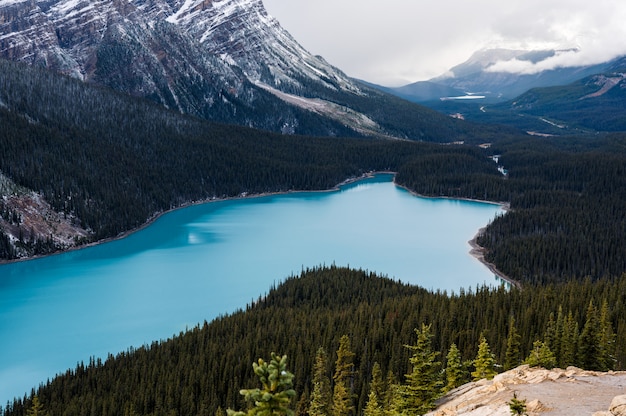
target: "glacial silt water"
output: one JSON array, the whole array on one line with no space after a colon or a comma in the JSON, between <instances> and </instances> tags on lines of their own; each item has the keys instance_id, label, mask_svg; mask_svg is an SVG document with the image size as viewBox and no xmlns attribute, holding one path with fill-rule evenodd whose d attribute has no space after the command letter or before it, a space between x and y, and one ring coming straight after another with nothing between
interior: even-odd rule
<instances>
[{"instance_id":1,"label":"glacial silt water","mask_svg":"<svg viewBox=\"0 0 626 416\"><path fill-rule=\"evenodd\" d=\"M22 395L45 380L92 357L102 357L169 337L203 322L244 307L287 277L305 268L331 264L366 269L427 288L452 291L484 284L497 284L493 273L469 254L468 239L503 210L497 205L470 201L418 198L392 184L392 175L378 175L331 192L297 193L223 201L192 206L166 214L147 227L122 239L58 255L0 266L0 403Z\"/></svg>"}]
</instances>

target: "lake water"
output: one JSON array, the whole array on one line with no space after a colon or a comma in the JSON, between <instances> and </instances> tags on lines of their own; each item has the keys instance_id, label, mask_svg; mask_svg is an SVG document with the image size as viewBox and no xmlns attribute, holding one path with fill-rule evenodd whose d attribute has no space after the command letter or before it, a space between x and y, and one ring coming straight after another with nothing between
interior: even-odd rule
<instances>
[{"instance_id":1,"label":"lake water","mask_svg":"<svg viewBox=\"0 0 626 416\"><path fill-rule=\"evenodd\" d=\"M234 312L267 292L270 286L305 268L333 264L370 270L428 288L455 291L484 284L497 284L494 274L469 254L468 239L503 210L497 205L468 201L418 198L392 184L392 175L378 175L331 192L299 193L216 202L189 207L166 214L146 228L123 239L76 251L34 260L0 266L0 403L22 395L45 380L92 357L102 357L169 337L219 315Z\"/></svg>"}]
</instances>

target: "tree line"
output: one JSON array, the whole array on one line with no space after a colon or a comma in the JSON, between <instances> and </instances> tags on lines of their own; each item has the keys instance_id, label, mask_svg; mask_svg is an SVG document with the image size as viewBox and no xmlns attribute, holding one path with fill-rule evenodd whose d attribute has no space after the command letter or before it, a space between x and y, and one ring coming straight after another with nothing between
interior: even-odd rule
<instances>
[{"instance_id":1,"label":"tree line","mask_svg":"<svg viewBox=\"0 0 626 416\"><path fill-rule=\"evenodd\" d=\"M25 415L35 396L53 415L125 414L131 409L141 415L193 414L214 416L219 409L241 409L247 405L237 392L255 382L249 365L273 351L287 354L289 367L294 370L293 386L300 414L316 394L314 381L318 350L324 349L327 357L322 369L332 388L338 383L332 379L339 355L350 355L347 407L360 414L367 408L375 370L398 385L406 384L415 364L409 360L417 351L404 346L419 345L426 324L433 371L437 377L433 395L440 395L442 387L456 385L477 376L484 377L527 361L562 366L571 364L590 369L626 369L626 301L626 275L611 281L575 281L515 289L479 287L454 293L432 292L369 272L335 267L308 269L286 280L243 310L201 325L170 339L100 359L96 358L42 384L28 395L5 405L4 416ZM344 341L346 353L338 354L344 336L349 338L349 345Z\"/></svg>"},{"instance_id":2,"label":"tree line","mask_svg":"<svg viewBox=\"0 0 626 416\"><path fill-rule=\"evenodd\" d=\"M157 213L194 201L268 192L328 189L349 178L375 170L396 171L396 182L422 195L478 199L508 203L512 210L490 223L477 242L486 249L486 258L507 276L522 282L551 282L585 278L600 279L619 275L626 270L626 238L625 200L626 136L617 133L609 136L544 139L515 136L505 129L498 134L488 129L476 128L472 141L489 141L492 146L444 145L422 142L290 136L213 123L181 115L146 102L35 69L0 60L0 124L0 171L18 184L41 193L56 210L76 218L84 229L92 230L91 241L112 237L141 226ZM0 258L10 259L16 256L6 235L0 238ZM41 252L55 251L45 239L22 245ZM498 163L508 170L506 177L498 171L492 155L499 155ZM19 217L5 211L11 222L19 222Z\"/></svg>"}]
</instances>

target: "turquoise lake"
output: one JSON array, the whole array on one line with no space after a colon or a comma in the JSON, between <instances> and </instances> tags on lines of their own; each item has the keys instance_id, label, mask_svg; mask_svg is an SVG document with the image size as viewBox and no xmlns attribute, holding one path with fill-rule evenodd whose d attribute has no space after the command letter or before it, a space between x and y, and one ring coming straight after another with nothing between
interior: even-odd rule
<instances>
[{"instance_id":1,"label":"turquoise lake","mask_svg":"<svg viewBox=\"0 0 626 416\"><path fill-rule=\"evenodd\" d=\"M0 266L0 404L29 392L31 388L91 357L102 357L170 337L188 328L244 307L287 277L306 268L333 264L365 269L426 288L451 292L484 284L497 285L499 281L487 268L469 254L469 240L503 210L497 205L470 201L419 198L392 184L393 175L377 175L330 192L296 193L214 202L177 210L162 216L148 227L119 240L54 256Z\"/></svg>"}]
</instances>

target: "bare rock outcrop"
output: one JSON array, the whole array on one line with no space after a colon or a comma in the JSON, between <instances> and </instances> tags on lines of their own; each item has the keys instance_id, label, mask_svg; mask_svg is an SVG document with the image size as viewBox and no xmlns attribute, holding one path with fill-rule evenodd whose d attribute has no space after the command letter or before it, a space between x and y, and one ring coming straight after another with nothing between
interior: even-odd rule
<instances>
[{"instance_id":1,"label":"bare rock outcrop","mask_svg":"<svg viewBox=\"0 0 626 416\"><path fill-rule=\"evenodd\" d=\"M492 380L482 380L464 385L450 392L437 402L438 407L427 415L434 416L510 416L510 409L508 403L516 393L518 399L525 400L529 416L543 415L556 416L585 415L604 416L626 415L626 372L601 372L587 371L574 367L549 370L541 368L533 368L525 365L498 375Z\"/></svg>"}]
</instances>

